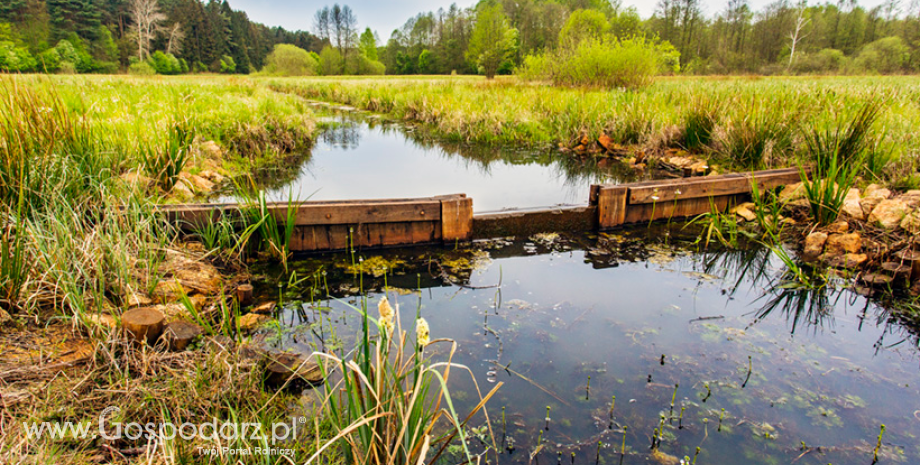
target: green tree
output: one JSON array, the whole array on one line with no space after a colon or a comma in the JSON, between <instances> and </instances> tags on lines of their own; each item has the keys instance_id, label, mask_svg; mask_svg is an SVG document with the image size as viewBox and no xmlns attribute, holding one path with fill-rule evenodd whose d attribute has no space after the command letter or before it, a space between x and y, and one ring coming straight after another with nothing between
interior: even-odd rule
<instances>
[{"instance_id":1,"label":"green tree","mask_svg":"<svg viewBox=\"0 0 920 465\"><path fill-rule=\"evenodd\" d=\"M517 30L511 27L501 5L497 3L493 5L481 5L476 16L476 23L473 30L466 56L469 61L475 64L488 79L493 79L502 62L512 56L516 48Z\"/></svg>"},{"instance_id":2,"label":"green tree","mask_svg":"<svg viewBox=\"0 0 920 465\"><path fill-rule=\"evenodd\" d=\"M910 49L903 41L900 37L887 37L873 42L865 46L860 52L855 61L855 65L859 71L886 74L895 74L904 71L910 57Z\"/></svg>"},{"instance_id":3,"label":"green tree","mask_svg":"<svg viewBox=\"0 0 920 465\"><path fill-rule=\"evenodd\" d=\"M220 61L220 72L226 74L231 74L236 72L237 66L235 61L232 56L228 55L223 55Z\"/></svg>"},{"instance_id":4,"label":"green tree","mask_svg":"<svg viewBox=\"0 0 920 465\"><path fill-rule=\"evenodd\" d=\"M327 44L320 53L319 68L321 75L335 75L340 74L344 66L344 61L337 49Z\"/></svg>"},{"instance_id":5,"label":"green tree","mask_svg":"<svg viewBox=\"0 0 920 465\"><path fill-rule=\"evenodd\" d=\"M369 28L367 28L361 35L359 39L359 47L363 54L370 60L374 61L378 60L377 42L374 32Z\"/></svg>"},{"instance_id":6,"label":"green tree","mask_svg":"<svg viewBox=\"0 0 920 465\"><path fill-rule=\"evenodd\" d=\"M312 57L310 53L296 46L288 44L277 44L266 59L266 65L262 71L267 74L283 76L301 76L316 75L319 66L318 62Z\"/></svg>"},{"instance_id":7,"label":"green tree","mask_svg":"<svg viewBox=\"0 0 920 465\"><path fill-rule=\"evenodd\" d=\"M580 9L572 13L560 32L559 37L559 43L567 45L574 45L586 38L601 39L609 32L611 27L605 15L601 11Z\"/></svg>"}]
</instances>

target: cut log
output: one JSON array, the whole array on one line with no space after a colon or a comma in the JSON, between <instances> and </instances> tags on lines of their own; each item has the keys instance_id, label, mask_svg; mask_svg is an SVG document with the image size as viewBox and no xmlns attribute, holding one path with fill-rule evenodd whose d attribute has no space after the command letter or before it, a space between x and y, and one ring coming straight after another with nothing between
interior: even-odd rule
<instances>
[{"instance_id":1,"label":"cut log","mask_svg":"<svg viewBox=\"0 0 920 465\"><path fill-rule=\"evenodd\" d=\"M238 301L241 306L247 306L251 304L253 299L253 286L250 284L242 284L237 287L237 297Z\"/></svg>"},{"instance_id":2,"label":"cut log","mask_svg":"<svg viewBox=\"0 0 920 465\"><path fill-rule=\"evenodd\" d=\"M140 344L145 343L152 346L163 331L165 320L163 313L156 309L149 307L142 307L129 310L122 314L122 325L133 339Z\"/></svg>"},{"instance_id":3,"label":"cut log","mask_svg":"<svg viewBox=\"0 0 920 465\"><path fill-rule=\"evenodd\" d=\"M202 328L197 325L184 320L180 320L169 323L165 328L162 336L167 343L170 350L175 351L184 351L193 340L204 332Z\"/></svg>"},{"instance_id":4,"label":"cut log","mask_svg":"<svg viewBox=\"0 0 920 465\"><path fill-rule=\"evenodd\" d=\"M268 363L265 372L265 382L268 387L277 388L284 386L288 381L296 387L303 385L311 387L320 385L324 382L323 371L318 363L312 359L305 359L298 355L287 353L277 353L269 355Z\"/></svg>"}]
</instances>

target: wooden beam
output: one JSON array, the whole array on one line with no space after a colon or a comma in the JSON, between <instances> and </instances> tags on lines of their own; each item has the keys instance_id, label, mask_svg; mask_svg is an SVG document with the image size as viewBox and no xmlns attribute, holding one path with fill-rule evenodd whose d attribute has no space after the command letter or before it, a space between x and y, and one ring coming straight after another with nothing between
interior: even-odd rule
<instances>
[{"instance_id":1,"label":"wooden beam","mask_svg":"<svg viewBox=\"0 0 920 465\"><path fill-rule=\"evenodd\" d=\"M616 227L623 224L625 220L627 209L627 199L630 189L625 186L601 186L597 194L598 198L597 202L598 212L598 227L601 229L608 229Z\"/></svg>"},{"instance_id":2,"label":"wooden beam","mask_svg":"<svg viewBox=\"0 0 920 465\"><path fill-rule=\"evenodd\" d=\"M780 169L747 173L739 173L726 175L643 182L629 185L629 205L671 202L675 200L705 198L717 196L751 193L753 179L757 181L760 189L770 189L801 181L799 169Z\"/></svg>"},{"instance_id":3,"label":"wooden beam","mask_svg":"<svg viewBox=\"0 0 920 465\"><path fill-rule=\"evenodd\" d=\"M460 240L469 240L472 238L473 220L473 209L472 200L463 195L441 199L441 213L440 217L441 223L441 236L444 242L449 242Z\"/></svg>"},{"instance_id":4,"label":"wooden beam","mask_svg":"<svg viewBox=\"0 0 920 465\"><path fill-rule=\"evenodd\" d=\"M522 237L528 237L536 233L590 231L597 228L597 207L591 206L580 206L559 208L480 214L473 216L473 238L484 239L513 236Z\"/></svg>"}]
</instances>

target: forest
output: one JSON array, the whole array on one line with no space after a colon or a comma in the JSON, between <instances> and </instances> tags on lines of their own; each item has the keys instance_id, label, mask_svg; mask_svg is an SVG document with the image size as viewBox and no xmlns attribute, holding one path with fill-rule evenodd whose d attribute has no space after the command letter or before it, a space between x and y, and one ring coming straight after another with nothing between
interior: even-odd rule
<instances>
[{"instance_id":1,"label":"forest","mask_svg":"<svg viewBox=\"0 0 920 465\"><path fill-rule=\"evenodd\" d=\"M892 0L872 8L862 7L856 0L816 3L777 0L756 11L747 0L730 0L723 4L693 0L659 0L653 15L647 19L617 0L482 0L469 9L456 6L418 14L393 31L361 30L358 14L346 5L320 8L314 18L304 18L304 30L292 31L251 21L246 12L234 10L227 1L173 0L9 0L0 5L0 71L13 72L175 74L195 72L246 74L279 69L268 58L280 43L298 48L282 47L276 60L292 59L301 64L296 74L511 74L531 58L559 48L563 34L600 32L614 40L642 40L653 44L679 62L665 71L686 74L907 74L920 70L920 6ZM482 64L483 53L492 55L488 67ZM568 22L572 31L564 31Z\"/></svg>"}]
</instances>

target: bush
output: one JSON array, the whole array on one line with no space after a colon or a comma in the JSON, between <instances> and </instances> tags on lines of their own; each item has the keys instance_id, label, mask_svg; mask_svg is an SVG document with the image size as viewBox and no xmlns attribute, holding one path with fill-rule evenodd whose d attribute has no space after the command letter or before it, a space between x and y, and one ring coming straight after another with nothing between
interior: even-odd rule
<instances>
[{"instance_id":1,"label":"bush","mask_svg":"<svg viewBox=\"0 0 920 465\"><path fill-rule=\"evenodd\" d=\"M861 50L854 63L857 72L862 72L886 74L893 74L902 72L908 62L910 55L910 49L900 37L887 37L868 44Z\"/></svg>"},{"instance_id":2,"label":"bush","mask_svg":"<svg viewBox=\"0 0 920 465\"><path fill-rule=\"evenodd\" d=\"M39 55L37 66L39 70L48 73L57 72L60 68L61 58L56 49L52 48L46 50Z\"/></svg>"},{"instance_id":3,"label":"bush","mask_svg":"<svg viewBox=\"0 0 920 465\"><path fill-rule=\"evenodd\" d=\"M37 63L35 59L25 47L19 47L11 41L0 41L0 70L10 72L24 72L33 70Z\"/></svg>"},{"instance_id":4,"label":"bush","mask_svg":"<svg viewBox=\"0 0 920 465\"><path fill-rule=\"evenodd\" d=\"M343 65L343 59L340 53L334 48L327 45L321 51L319 65L320 74L327 76L332 75L337 75L342 73Z\"/></svg>"},{"instance_id":5,"label":"bush","mask_svg":"<svg viewBox=\"0 0 920 465\"><path fill-rule=\"evenodd\" d=\"M835 74L844 69L847 58L841 50L827 48L815 53L805 53L797 55L793 67L793 71L797 74Z\"/></svg>"},{"instance_id":6,"label":"bush","mask_svg":"<svg viewBox=\"0 0 920 465\"><path fill-rule=\"evenodd\" d=\"M220 61L220 72L226 74L234 73L236 70L236 64L233 58L228 55L224 55Z\"/></svg>"},{"instance_id":7,"label":"bush","mask_svg":"<svg viewBox=\"0 0 920 465\"><path fill-rule=\"evenodd\" d=\"M586 38L576 45L563 47L540 56L528 56L517 73L523 78L533 80L550 80L554 85L638 88L650 84L654 76L667 72L677 71L679 53L668 42L654 43L642 38L634 38L623 40Z\"/></svg>"},{"instance_id":8,"label":"bush","mask_svg":"<svg viewBox=\"0 0 920 465\"><path fill-rule=\"evenodd\" d=\"M263 73L280 76L311 76L316 74L319 66L318 62L313 58L309 52L296 46L288 44L277 44L266 59L266 64L262 71Z\"/></svg>"},{"instance_id":9,"label":"bush","mask_svg":"<svg viewBox=\"0 0 920 465\"><path fill-rule=\"evenodd\" d=\"M150 58L148 61L149 65L154 69L157 74L168 75L174 75L182 73L182 66L179 60L174 55L165 53L161 51L156 51Z\"/></svg>"},{"instance_id":10,"label":"bush","mask_svg":"<svg viewBox=\"0 0 920 465\"><path fill-rule=\"evenodd\" d=\"M155 75L156 71L149 63L145 62L134 62L129 65L128 71L130 75Z\"/></svg>"},{"instance_id":11,"label":"bush","mask_svg":"<svg viewBox=\"0 0 920 465\"><path fill-rule=\"evenodd\" d=\"M581 9L573 12L568 19L559 34L559 43L564 44L572 43L576 44L587 38L597 39L601 39L607 34L611 27L604 13L596 10L589 10Z\"/></svg>"}]
</instances>

